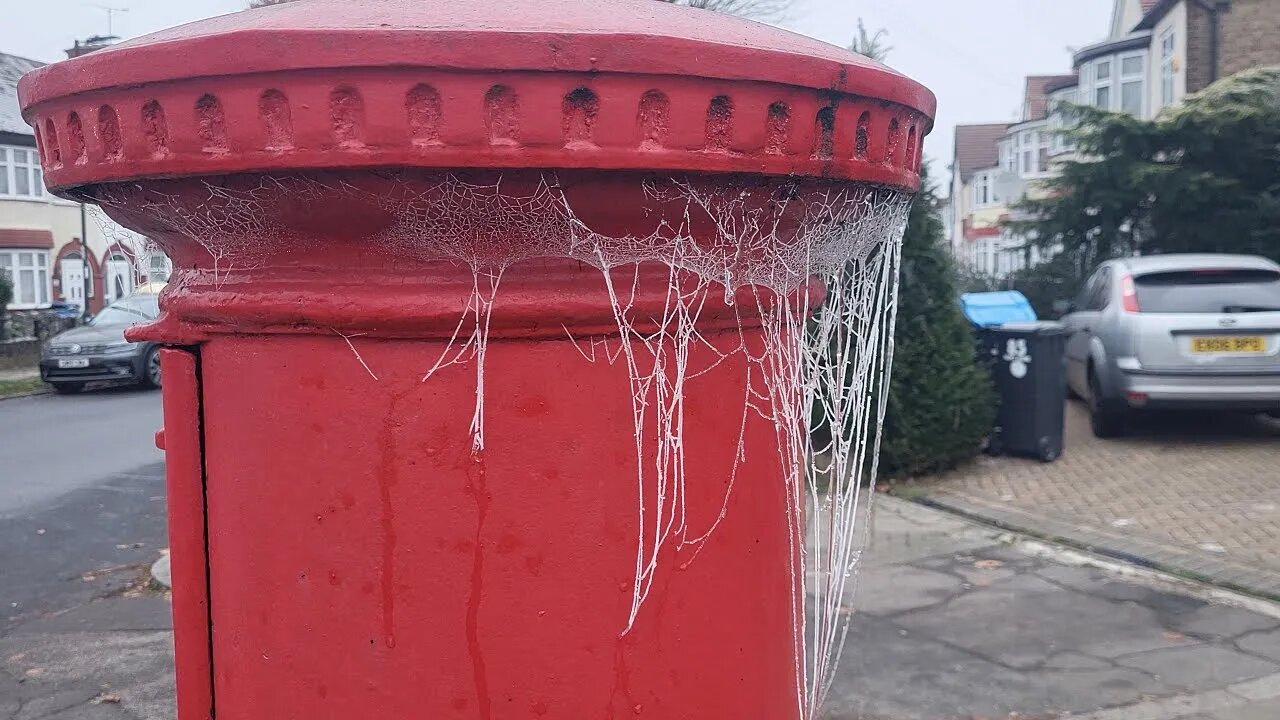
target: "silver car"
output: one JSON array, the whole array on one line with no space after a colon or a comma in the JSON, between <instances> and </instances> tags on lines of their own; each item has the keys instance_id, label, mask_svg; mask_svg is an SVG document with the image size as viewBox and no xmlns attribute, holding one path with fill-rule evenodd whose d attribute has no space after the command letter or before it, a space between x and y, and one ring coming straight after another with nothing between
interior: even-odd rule
<instances>
[{"instance_id":1,"label":"silver car","mask_svg":"<svg viewBox=\"0 0 1280 720\"><path fill-rule=\"evenodd\" d=\"M1238 255L1184 254L1115 259L1102 264L1088 280L1063 321L1070 331L1066 352L1068 385L1072 393L1088 401L1093 432L1101 438L1123 433L1126 416L1136 410L1183 409L1216 409L1274 413L1280 410L1280 265L1261 257Z\"/></svg>"}]
</instances>

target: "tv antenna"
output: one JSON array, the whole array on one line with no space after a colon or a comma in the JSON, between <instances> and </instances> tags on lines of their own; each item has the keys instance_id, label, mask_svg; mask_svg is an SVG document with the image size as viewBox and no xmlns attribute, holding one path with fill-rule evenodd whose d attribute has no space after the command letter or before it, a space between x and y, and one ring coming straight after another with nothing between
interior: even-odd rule
<instances>
[{"instance_id":1,"label":"tv antenna","mask_svg":"<svg viewBox=\"0 0 1280 720\"><path fill-rule=\"evenodd\" d=\"M113 21L116 13L124 13L130 10L126 7L115 7L97 4L93 4L89 7L94 7L104 11L107 16L107 22L108 26L107 37L115 37L113 30Z\"/></svg>"}]
</instances>

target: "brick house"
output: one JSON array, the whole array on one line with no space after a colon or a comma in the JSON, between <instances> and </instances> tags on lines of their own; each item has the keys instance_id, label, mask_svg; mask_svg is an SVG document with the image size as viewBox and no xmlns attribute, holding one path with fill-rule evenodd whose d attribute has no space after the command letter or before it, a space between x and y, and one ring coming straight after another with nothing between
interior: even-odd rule
<instances>
[{"instance_id":1,"label":"brick house","mask_svg":"<svg viewBox=\"0 0 1280 720\"><path fill-rule=\"evenodd\" d=\"M1058 133L1065 121L1053 108L1060 102L1080 103L1149 119L1220 78L1254 67L1280 63L1280 0L1115 0L1108 37L1074 52L1071 74L1027 76L1022 118L994 139L973 129L998 127L990 125L957 127L952 196L952 248L958 260L974 270L997 278L1037 260L1017 238L1002 237L993 215L1008 214L1008 206L1039 191L1039 181L1053 176L1055 161L1073 152L1068 140ZM972 168L974 158L995 159L991 167ZM993 147L974 147L989 142Z\"/></svg>"},{"instance_id":2,"label":"brick house","mask_svg":"<svg viewBox=\"0 0 1280 720\"><path fill-rule=\"evenodd\" d=\"M106 219L94 210L82 221L80 204L53 196L44 187L34 131L21 117L15 88L19 77L44 63L0 52L0 272L6 273L14 284L14 297L7 309L19 311L46 309L53 301L65 301L78 305L84 304L86 270L90 277L88 307L94 313L106 303L131 292L139 283L167 278L169 263L162 254L149 255L138 251L146 245L145 239ZM87 237L87 262L81 241L82 223Z\"/></svg>"}]
</instances>

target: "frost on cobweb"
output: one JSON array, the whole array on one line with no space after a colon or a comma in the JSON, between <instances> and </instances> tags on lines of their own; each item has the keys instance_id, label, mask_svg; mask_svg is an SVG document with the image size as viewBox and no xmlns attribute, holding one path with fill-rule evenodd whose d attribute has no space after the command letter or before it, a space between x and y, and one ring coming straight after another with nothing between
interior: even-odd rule
<instances>
[{"instance_id":1,"label":"frost on cobweb","mask_svg":"<svg viewBox=\"0 0 1280 720\"><path fill-rule=\"evenodd\" d=\"M745 460L747 419L759 416L774 427L787 501L792 585L804 591L793 603L796 654L797 716L817 718L845 642L850 613L848 602L866 536L893 341L901 241L912 197L900 191L861 184L819 180L765 181L758 178L652 178L643 182L633 201L642 203L647 225L618 233L595 203L586 203L554 175L472 176L380 172L376 184L341 175L246 178L237 185L203 183L195 202L136 186L98 188L95 200L169 233L183 234L209 251L215 277L255 267L278 247L304 248L316 238L281 219L292 208L316 208L337 197L380 218L364 239L369 249L402 259L451 261L470 269L473 284L443 351L423 364L424 383L445 367L462 364L475 369L476 391L470 439L477 453L484 450L485 359L492 317L504 275L513 265L537 258L572 258L598 269L603 279L616 330L607 337L577 337L566 327L564 342L573 342L585 361L625 367L632 402L638 530L630 609L618 632L630 633L652 589L665 550L690 549L693 563L729 511L739 469ZM748 367L740 409L724 414L725 434L738 442L731 477L710 479L685 475L685 390L728 358ZM721 512L708 526L693 527L685 513L686 486L709 480L726 485ZM738 324L736 348L712 343L699 333L706 315L727 315ZM665 267L667 288L655 311L652 297L639 300L642 266ZM693 351L718 358L710 367L690 364ZM346 335L341 335L375 383L379 379Z\"/></svg>"},{"instance_id":2,"label":"frost on cobweb","mask_svg":"<svg viewBox=\"0 0 1280 720\"><path fill-rule=\"evenodd\" d=\"M165 254L153 239L124 227L113 220L97 205L86 205L86 220L97 229L105 245L102 249L103 259L108 263L102 270L108 283L117 281L105 274L112 271L130 272L132 277L121 281L122 290L126 292L140 280L155 281L154 271L165 266L164 262L154 262ZM115 295L109 287L107 293L109 298ZM119 269L119 262L125 263L127 268Z\"/></svg>"}]
</instances>

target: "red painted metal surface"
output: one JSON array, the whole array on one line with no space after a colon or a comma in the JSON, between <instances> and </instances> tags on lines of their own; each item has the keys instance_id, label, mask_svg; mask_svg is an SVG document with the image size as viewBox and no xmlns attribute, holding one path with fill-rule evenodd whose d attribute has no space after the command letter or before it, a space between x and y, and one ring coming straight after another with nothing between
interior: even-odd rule
<instances>
[{"instance_id":1,"label":"red painted metal surface","mask_svg":"<svg viewBox=\"0 0 1280 720\"><path fill-rule=\"evenodd\" d=\"M165 450L174 626L178 716L183 720L211 720L213 704L205 522L205 491L201 439L200 384L195 356L187 350L165 349L160 352L164 386L163 405L166 427L156 434L157 445Z\"/></svg>"},{"instance_id":2,"label":"red painted metal surface","mask_svg":"<svg viewBox=\"0 0 1280 720\"><path fill-rule=\"evenodd\" d=\"M702 193L729 194L761 207L783 191L804 198L873 185L914 190L935 101L919 84L846 51L766 26L649 0L362 2L314 0L210 19L37 70L19 84L26 119L36 126L47 183L64 196L107 202L112 217L158 241L175 262L160 321L129 336L200 347L199 378L193 354L166 352L165 402L178 643L180 720L234 720L289 718L798 719L795 549L773 424L743 410L748 364L732 354L686 388L689 538L726 516L704 547L664 551L650 598L625 636L640 530L637 501L658 502L638 489L630 385L623 363L589 362L566 336L618 339L600 271L567 258L527 258L507 269L494 304L485 376L486 448L475 454L469 429L478 391L475 361L445 368L423 383L471 298L472 270L437 259L448 238L424 232L412 248L383 242L397 215L380 200L454 176L495 186L513 200L550 176L586 226L613 237L641 236L680 210L645 201L644 182L686 176ZM734 306L709 302L698 329L720 349L761 340L746 294ZM530 240L516 223L484 238L484 255L497 262L524 256ZM636 320L666 303L666 268L639 269ZM717 355L699 345L690 365L711 367ZM656 439L646 436L639 460L651 468ZM258 205L232 208L228 196L248 192ZM714 232L703 222L690 229L700 239ZM268 230L234 223L269 218Z\"/></svg>"},{"instance_id":3,"label":"red painted metal surface","mask_svg":"<svg viewBox=\"0 0 1280 720\"><path fill-rule=\"evenodd\" d=\"M853 178L909 187L917 185L923 136L931 129L935 100L927 89L882 65L825 43L717 13L698 12L649 0L617 0L608 7L580 0L533 4L515 0L438 3L319 1L217 17L132 41L29 73L19 84L25 117L39 131L46 181L54 190L125 178L334 167L433 167L584 168L757 173Z\"/></svg>"},{"instance_id":4,"label":"red painted metal surface","mask_svg":"<svg viewBox=\"0 0 1280 720\"><path fill-rule=\"evenodd\" d=\"M353 339L376 382L342 341L318 336L212 340L202 350L210 433L208 456L215 667L220 718L332 717L337 718L769 718L795 718L795 676L787 527L772 424L754 416L747 426L748 464L740 469L725 521L694 562L695 549L664 553L653 593L631 633L621 638L630 608L637 536L635 457L627 376L622 365L589 364L569 343L493 339L488 349L486 449L476 456L465 441L474 403L474 367L458 366L423 384L423 367L443 343ZM721 511L737 446L738 418L724 431L726 406L740 416L745 367L730 362L705 378L688 397L691 537L709 528ZM717 337L721 348L738 342L737 331ZM705 349L692 362L710 363Z\"/></svg>"}]
</instances>

